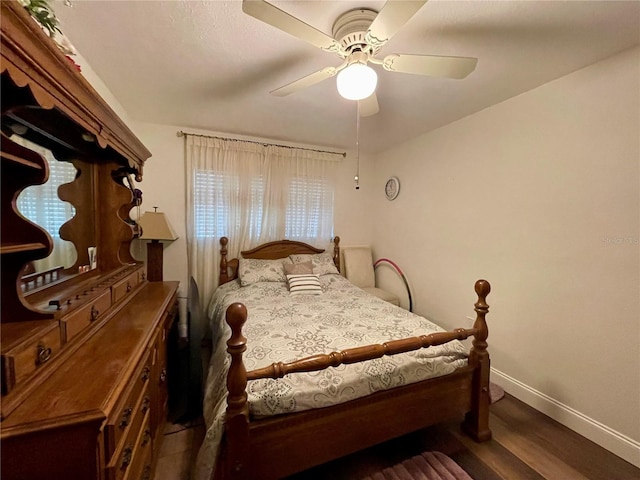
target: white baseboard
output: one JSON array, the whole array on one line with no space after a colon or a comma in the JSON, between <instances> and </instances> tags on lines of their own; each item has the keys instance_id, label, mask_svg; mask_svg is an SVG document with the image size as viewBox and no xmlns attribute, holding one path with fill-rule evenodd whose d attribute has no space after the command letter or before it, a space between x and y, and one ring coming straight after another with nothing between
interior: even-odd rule
<instances>
[{"instance_id":1,"label":"white baseboard","mask_svg":"<svg viewBox=\"0 0 640 480\"><path fill-rule=\"evenodd\" d=\"M499 385L508 393L562 424L634 465L640 469L640 443L622 434L560 402L491 367L491 381Z\"/></svg>"}]
</instances>

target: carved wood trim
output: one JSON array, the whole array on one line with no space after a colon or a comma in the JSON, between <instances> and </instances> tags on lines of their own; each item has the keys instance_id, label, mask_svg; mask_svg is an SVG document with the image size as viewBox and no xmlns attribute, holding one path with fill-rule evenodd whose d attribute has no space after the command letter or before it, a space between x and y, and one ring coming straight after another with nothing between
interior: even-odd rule
<instances>
[{"instance_id":1,"label":"carved wood trim","mask_svg":"<svg viewBox=\"0 0 640 480\"><path fill-rule=\"evenodd\" d=\"M17 207L17 198L20 192L29 185L45 183L49 175L48 165L42 156L14 142L2 134L1 184L2 224L1 234L2 240L2 284L7 293L3 291L0 315L3 322L9 322L52 318L50 314L31 311L21 295L22 285L20 274L25 264L35 259L43 258L49 255L53 247L52 239L46 231L20 214Z\"/></svg>"},{"instance_id":2,"label":"carved wood trim","mask_svg":"<svg viewBox=\"0 0 640 480\"><path fill-rule=\"evenodd\" d=\"M375 344L332 352L328 354L320 354L287 363L277 362L263 368L247 372L247 380L253 380L263 378L281 378L290 373L311 372L325 369L329 367L336 367L340 365L358 363L388 355L393 355L444 344L454 340L463 340L477 333L475 329L465 329L461 328L448 332L439 332L421 336L395 340L379 344Z\"/></svg>"},{"instance_id":3,"label":"carved wood trim","mask_svg":"<svg viewBox=\"0 0 640 480\"><path fill-rule=\"evenodd\" d=\"M241 251L242 258L259 259L274 259L285 258L292 254L315 254L324 252L324 249L320 249L299 241L293 241L284 239L284 240L269 242L258 246L249 250Z\"/></svg>"},{"instance_id":4,"label":"carved wood trim","mask_svg":"<svg viewBox=\"0 0 640 480\"><path fill-rule=\"evenodd\" d=\"M226 319L232 331L232 336L227 342L227 351L231 357L231 362L227 379L228 396L225 422L227 426L226 439L228 447L224 468L227 478L235 478L242 479L247 478L245 465L248 459L249 425L249 413L246 390L247 380L246 370L241 356L246 350L246 339L242 334L242 327L246 321L247 315L246 307L239 303L234 303L227 308Z\"/></svg>"},{"instance_id":5,"label":"carved wood trim","mask_svg":"<svg viewBox=\"0 0 640 480\"><path fill-rule=\"evenodd\" d=\"M227 259L228 249L227 251L228 237L220 237L220 243L221 247L220 252L221 259L220 260L219 283L221 285L232 279L229 277L228 264ZM235 278L236 273L232 274Z\"/></svg>"},{"instance_id":6,"label":"carved wood trim","mask_svg":"<svg viewBox=\"0 0 640 480\"><path fill-rule=\"evenodd\" d=\"M473 328L478 331L473 340L468 363L474 368L472 404L472 408L466 415L463 429L476 440L483 441L491 438L491 433L488 422L490 399L489 385L490 365L490 360L487 348L488 327L485 318L489 310L486 298L491 290L490 284L485 280L478 280L475 284L475 291L478 296L478 300L475 304L476 318Z\"/></svg>"}]
</instances>

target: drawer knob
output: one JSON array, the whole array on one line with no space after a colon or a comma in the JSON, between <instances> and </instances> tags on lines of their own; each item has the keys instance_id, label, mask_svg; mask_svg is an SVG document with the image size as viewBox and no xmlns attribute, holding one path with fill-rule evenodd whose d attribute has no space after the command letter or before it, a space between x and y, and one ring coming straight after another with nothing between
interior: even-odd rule
<instances>
[{"instance_id":1,"label":"drawer knob","mask_svg":"<svg viewBox=\"0 0 640 480\"><path fill-rule=\"evenodd\" d=\"M160 383L164 383L166 382L167 374L166 368L163 368L160 374L159 381L160 379Z\"/></svg>"},{"instance_id":2,"label":"drawer knob","mask_svg":"<svg viewBox=\"0 0 640 480\"><path fill-rule=\"evenodd\" d=\"M123 412L121 420L119 424L120 429L125 429L129 424L131 419L132 411L133 411L132 407L127 407Z\"/></svg>"},{"instance_id":3,"label":"drawer knob","mask_svg":"<svg viewBox=\"0 0 640 480\"><path fill-rule=\"evenodd\" d=\"M149 396L145 396L143 399L143 401L141 407L141 412L144 414L149 409L151 400Z\"/></svg>"},{"instance_id":4,"label":"drawer knob","mask_svg":"<svg viewBox=\"0 0 640 480\"><path fill-rule=\"evenodd\" d=\"M91 322L95 321L98 317L99 315L99 311L96 307L95 305L92 305L90 313L90 320Z\"/></svg>"},{"instance_id":5,"label":"drawer knob","mask_svg":"<svg viewBox=\"0 0 640 480\"><path fill-rule=\"evenodd\" d=\"M129 281L127 281L126 288L126 292L129 293L131 291L132 287Z\"/></svg>"},{"instance_id":6,"label":"drawer knob","mask_svg":"<svg viewBox=\"0 0 640 480\"><path fill-rule=\"evenodd\" d=\"M37 358L36 362L38 366L48 361L51 357L52 353L52 349L48 347L47 347L43 344L41 343L37 345Z\"/></svg>"},{"instance_id":7,"label":"drawer knob","mask_svg":"<svg viewBox=\"0 0 640 480\"><path fill-rule=\"evenodd\" d=\"M144 468L141 478L141 480L150 480L151 476L151 467L150 465L146 465Z\"/></svg>"},{"instance_id":8,"label":"drawer knob","mask_svg":"<svg viewBox=\"0 0 640 480\"><path fill-rule=\"evenodd\" d=\"M150 373L150 367L146 366L143 369L141 377L142 381L145 382L149 379Z\"/></svg>"},{"instance_id":9,"label":"drawer knob","mask_svg":"<svg viewBox=\"0 0 640 480\"><path fill-rule=\"evenodd\" d=\"M148 427L147 429L145 429L142 440L141 446L145 446L150 442L151 438L151 431Z\"/></svg>"},{"instance_id":10,"label":"drawer knob","mask_svg":"<svg viewBox=\"0 0 640 480\"><path fill-rule=\"evenodd\" d=\"M129 465L131 463L133 450L133 446L130 445L125 448L123 452L120 467L121 470L125 470Z\"/></svg>"}]
</instances>

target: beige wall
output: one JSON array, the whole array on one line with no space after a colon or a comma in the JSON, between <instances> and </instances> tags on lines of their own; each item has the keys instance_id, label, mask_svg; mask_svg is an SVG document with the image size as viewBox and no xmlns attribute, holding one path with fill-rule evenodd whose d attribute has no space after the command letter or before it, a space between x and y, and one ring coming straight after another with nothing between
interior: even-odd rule
<instances>
[{"instance_id":1,"label":"beige wall","mask_svg":"<svg viewBox=\"0 0 640 480\"><path fill-rule=\"evenodd\" d=\"M74 56L73 60L81 67L81 72L83 76L109 105L113 110L127 125L131 129L135 132L133 122L117 99L91 67L91 66L79 53Z\"/></svg>"},{"instance_id":2,"label":"beige wall","mask_svg":"<svg viewBox=\"0 0 640 480\"><path fill-rule=\"evenodd\" d=\"M374 251L376 257L387 256L401 265L412 285L417 311L448 328L470 325L475 297L472 284L481 277L491 281L489 325L489 341L495 382L640 466L640 336L639 279L640 49L636 48L615 56L382 153L376 159L377 188ZM384 199L383 186L388 175L397 175L401 182L401 193L393 203Z\"/></svg>"}]
</instances>

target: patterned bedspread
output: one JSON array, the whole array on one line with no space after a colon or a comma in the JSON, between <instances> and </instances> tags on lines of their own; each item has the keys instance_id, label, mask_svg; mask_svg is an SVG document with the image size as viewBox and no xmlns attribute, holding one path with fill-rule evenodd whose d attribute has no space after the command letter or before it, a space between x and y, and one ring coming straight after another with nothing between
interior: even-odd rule
<instances>
[{"instance_id":1,"label":"patterned bedspread","mask_svg":"<svg viewBox=\"0 0 640 480\"><path fill-rule=\"evenodd\" d=\"M243 357L247 371L267 366L278 361L287 362L318 354L436 332L442 329L424 318L383 301L361 290L340 275L322 275L322 295L291 296L285 282L260 282L242 288L237 281L222 285L214 294L208 309L214 344L205 391L204 416L207 427L206 437L198 457L196 478L210 478L223 429L223 419L226 406L226 379L229 363L225 342L231 335L224 318L227 307L233 302L242 302L248 309L248 318L242 332L247 339L247 349ZM249 382L247 388L250 411L253 417L273 415L329 406L345 402L380 391L447 374L467 364L467 351L459 341L355 364L329 368L318 372L290 374L281 379L262 379Z\"/></svg>"}]
</instances>

